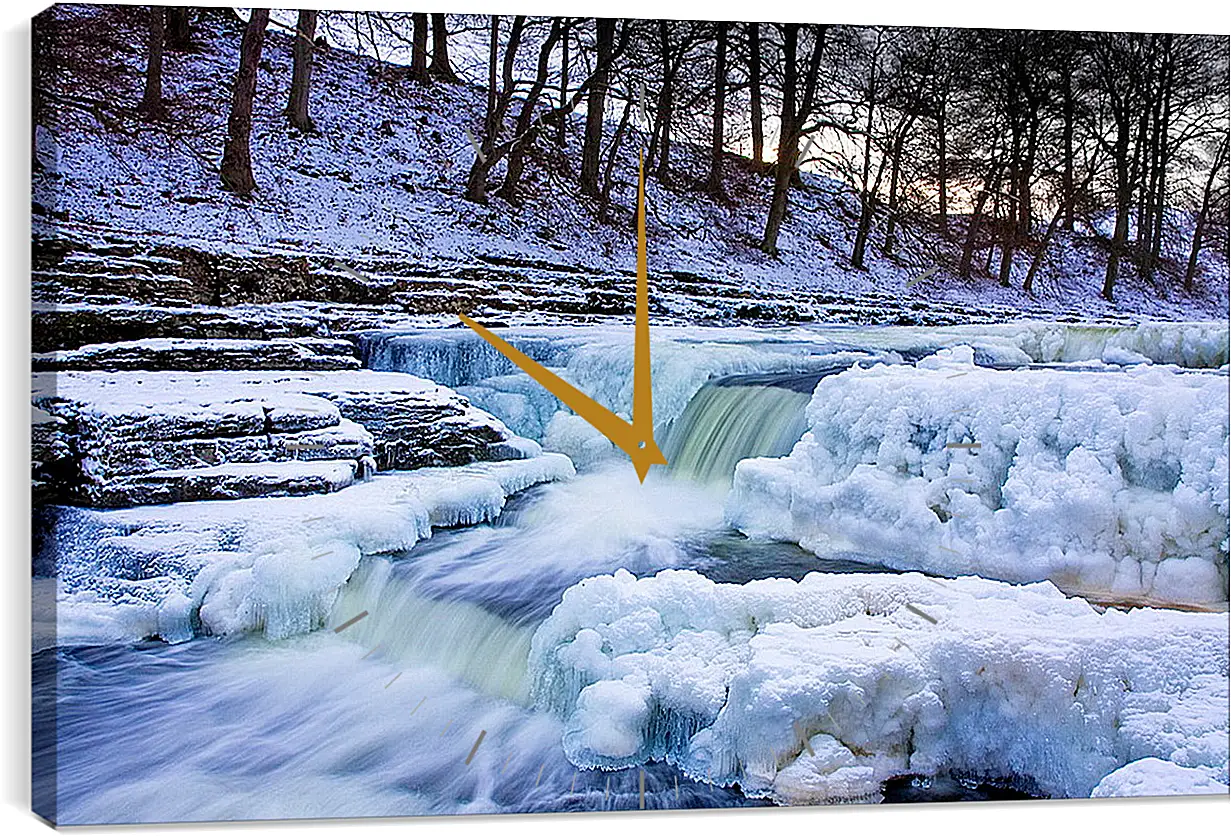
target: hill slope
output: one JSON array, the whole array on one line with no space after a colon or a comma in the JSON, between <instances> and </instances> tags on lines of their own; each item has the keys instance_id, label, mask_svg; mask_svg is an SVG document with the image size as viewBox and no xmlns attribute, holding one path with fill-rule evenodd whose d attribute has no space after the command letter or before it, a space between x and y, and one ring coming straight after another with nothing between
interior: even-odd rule
<instances>
[{"instance_id":1,"label":"hill slope","mask_svg":"<svg viewBox=\"0 0 1231 838\"><path fill-rule=\"evenodd\" d=\"M103 234L113 241L180 248L232 260L271 254L308 261L276 294L253 283L211 303L324 297L311 277L339 278L331 259L346 260L387 290L368 299L409 312L453 311L459 301L493 309L548 308L564 314L624 312L633 262L632 209L635 202L635 157L630 144L618 164L615 224L599 225L595 203L577 194L580 122L575 121L564 150L542 139L527 172L522 203L471 204L460 197L472 153L465 129L480 131L485 91L472 86L436 84L425 88L404 80L393 66L335 48L319 52L311 106L320 135L299 136L281 114L291 73L290 36L274 28L268 32L258 84L252 143L259 191L248 201L223 192L216 177L240 35L236 21L217 14L200 22L196 52L167 55L165 79L171 127L144 127L130 136L73 112L57 112L39 132L37 146L45 168L34 181L36 243L60 238L81 243ZM658 293L693 301L687 305L659 301L660 314L730 319L928 322L1032 316L1223 318L1228 304L1226 256L1207 251L1197 296L1190 297L1125 276L1111 305L1098 298L1103 262L1090 238L1064 237L1054 245L1034 298L982 276L965 282L948 275L943 265L956 262L955 246L925 231L913 230L897 260L877 255L867 272L848 267L856 210L824 179L805 173L803 188L795 189L776 260L755 249L770 197L771 182L728 160L728 202L718 203L691 185L703 179L703 151L677 142L673 161L679 183L670 190L648 183L650 262ZM122 110L140 99L141 49L144 21L139 8L66 6L54 9L70 39L92 39L99 60L117 68L97 95ZM906 284L939 262L943 269L922 283ZM581 300L561 309L550 302L558 295ZM62 85L85 84L66 70ZM1186 243L1182 234L1174 244L1178 257Z\"/></svg>"}]
</instances>

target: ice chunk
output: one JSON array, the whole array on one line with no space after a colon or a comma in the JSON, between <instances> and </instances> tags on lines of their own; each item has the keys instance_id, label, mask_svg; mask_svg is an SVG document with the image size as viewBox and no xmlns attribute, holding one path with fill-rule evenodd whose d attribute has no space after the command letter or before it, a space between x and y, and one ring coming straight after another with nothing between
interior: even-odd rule
<instances>
[{"instance_id":1,"label":"ice chunk","mask_svg":"<svg viewBox=\"0 0 1231 838\"><path fill-rule=\"evenodd\" d=\"M971 573L1016 583L1049 579L1065 590L1101 600L1216 607L1228 600L1228 417L1224 376L1180 372L1162 367L1136 367L1130 372L1087 372L1048 370L995 371L973 366L971 349L960 346L909 365L857 368L820 380L807 411L809 430L786 458L745 460L738 465L727 509L728 521L752 537L792 541L818 554L854 550L890 567L954 575Z\"/></svg>"},{"instance_id":2,"label":"ice chunk","mask_svg":"<svg viewBox=\"0 0 1231 838\"><path fill-rule=\"evenodd\" d=\"M383 474L330 495L195 502L117 510L51 509L46 526L50 529L35 565L38 574L57 577L56 623L61 642L123 641L156 636L172 642L186 640L198 633L225 634L255 630L273 637L284 637L318 628L362 556L408 549L438 526L472 524L499 516L507 497L538 483L570 478L575 472L567 458L557 453L532 458Z\"/></svg>"},{"instance_id":3,"label":"ice chunk","mask_svg":"<svg viewBox=\"0 0 1231 838\"><path fill-rule=\"evenodd\" d=\"M1065 598L1050 582L1016 586L969 577L941 582L915 575L808 574L801 582L773 579L740 585L716 584L692 571L667 570L641 580L626 571L587 579L569 589L533 638L530 659L532 697L539 708L565 719L565 753L577 766L619 768L665 758L693 777L790 803L876 798L885 779L905 773L932 775L952 773L1000 781L1037 794L1086 797L1111 771L1151 755L1202 772L1182 775L1202 789L1198 776L1226 783L1228 759L1227 626L1225 616L1150 609L1099 611L1080 599Z\"/></svg>"},{"instance_id":4,"label":"ice chunk","mask_svg":"<svg viewBox=\"0 0 1231 838\"><path fill-rule=\"evenodd\" d=\"M1182 767L1172 762L1154 757L1147 757L1125 765L1105 777L1092 792L1091 797L1171 796L1179 795L1214 794L1226 796L1231 789L1224 783L1216 781L1207 769Z\"/></svg>"}]
</instances>

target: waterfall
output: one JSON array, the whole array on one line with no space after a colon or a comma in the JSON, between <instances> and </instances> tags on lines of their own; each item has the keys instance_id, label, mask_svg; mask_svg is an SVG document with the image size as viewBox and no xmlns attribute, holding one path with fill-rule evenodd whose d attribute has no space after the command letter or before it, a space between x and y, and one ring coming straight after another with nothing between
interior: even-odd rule
<instances>
[{"instance_id":1,"label":"waterfall","mask_svg":"<svg viewBox=\"0 0 1231 838\"><path fill-rule=\"evenodd\" d=\"M386 559L365 560L340 593L328 623L335 628L366 610L366 616L344 629L346 638L369 648L384 659L408 666L433 666L486 693L523 704L527 701L526 665L534 626L516 625L471 602L430 599L417 591L413 581L393 573L393 565Z\"/></svg>"},{"instance_id":2,"label":"waterfall","mask_svg":"<svg viewBox=\"0 0 1231 838\"><path fill-rule=\"evenodd\" d=\"M708 383L691 399L681 416L672 424L665 437L663 448L670 472L704 483L730 483L737 462L748 457L777 457L786 455L805 432L805 409L811 397L811 385L815 385L817 376L735 376Z\"/></svg>"}]
</instances>

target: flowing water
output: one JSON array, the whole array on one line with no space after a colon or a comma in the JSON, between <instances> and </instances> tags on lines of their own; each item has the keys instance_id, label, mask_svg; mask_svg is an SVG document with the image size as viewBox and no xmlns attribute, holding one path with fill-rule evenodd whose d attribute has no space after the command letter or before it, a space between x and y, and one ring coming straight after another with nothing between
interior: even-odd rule
<instances>
[{"instance_id":1,"label":"flowing water","mask_svg":"<svg viewBox=\"0 0 1231 838\"><path fill-rule=\"evenodd\" d=\"M639 485L627 462L611 461L566 483L540 486L520 494L492 524L438 532L403 554L366 557L338 597L326 629L277 642L253 637L199 638L185 644L60 648L35 655L36 772L45 780L59 770L58 807L60 822L134 821L630 809L641 806L641 769L645 772L646 808L764 806L734 790L692 781L663 763L617 772L575 770L561 753L561 722L528 706L526 665L533 632L567 588L590 576L625 568L640 576L668 568L691 568L722 582L833 572L884 571L864 561L817 557L792 545L752 543L723 524L722 504L736 462L744 457L785 455L804 431L804 410L818 375L729 378L701 386L662 440L671 466ZM458 378L449 357L434 359L444 378Z\"/></svg>"}]
</instances>

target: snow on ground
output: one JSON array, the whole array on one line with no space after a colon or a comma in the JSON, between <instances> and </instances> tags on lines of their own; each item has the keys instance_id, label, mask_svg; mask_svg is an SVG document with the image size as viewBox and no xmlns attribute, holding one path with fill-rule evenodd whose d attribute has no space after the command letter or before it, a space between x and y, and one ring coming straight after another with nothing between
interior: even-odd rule
<instances>
[{"instance_id":1,"label":"snow on ground","mask_svg":"<svg viewBox=\"0 0 1231 838\"><path fill-rule=\"evenodd\" d=\"M197 635L257 631L276 638L310 631L322 625L337 594L363 556L408 549L437 527L476 523L496 518L508 497L540 482L568 479L575 473L567 458L555 453L525 459L387 473L327 495L191 502L111 511L56 506L48 512L43 552L34 558L37 575L57 577L54 616L35 614L36 624L56 627L54 636L36 639L36 646L79 643L124 642L154 636L175 643Z\"/></svg>"},{"instance_id":2,"label":"snow on ground","mask_svg":"<svg viewBox=\"0 0 1231 838\"><path fill-rule=\"evenodd\" d=\"M408 273L443 276L448 266L487 257L525 259L611 274L632 266L636 160L630 140L615 169L615 227L598 223L596 203L577 196L575 184L582 115L572 116L569 143L563 151L542 140L528 167L519 203L471 204L460 197L473 152L465 131L480 132L486 91L476 85L417 85L390 77L388 66L334 46L316 55L311 107L319 135L292 134L282 113L291 72L291 35L272 29L267 34L253 117L253 160L259 191L247 202L220 191L216 167L225 134L227 95L238 61L239 27L202 21L203 50L165 56L164 89L178 135L142 131L133 139L112 135L69 113L40 130L40 157L48 169L34 183L35 199L50 213L68 213L69 222L39 215L34 226L43 233L62 228L127 231L223 253L245 254L257 246L296 254L397 256ZM786 289L835 292L848 299L892 290L923 306L947 302L1004 306L1017 311L1112 316L1126 312L1155 317L1223 317L1229 304L1226 257L1212 248L1204 254L1197 294L1192 297L1126 275L1118 285L1115 305L1099 299L1103 262L1099 246L1084 237L1058 236L1032 299L1019 290L1028 262L1019 258L1010 289L988 277L960 280L943 274L907 287L930 267L937 251L956 264L956 244L919 230L922 246L895 259L876 255L866 272L849 268L856 211L852 190L828 178L805 172L781 233L779 259L756 248L770 202L772 179L751 174L732 160L726 171L729 202L717 203L690 185L704 181L708 152L681 141L673 144L674 189L647 182L650 271L668 270L741 283L751 292ZM110 95L139 101L142 58L137 52L112 57L129 68L131 89ZM1188 232L1169 229L1167 257L1182 258ZM91 7L63 7L57 14L87 17L104 14ZM132 28L134 40L144 21L120 16L108 25Z\"/></svg>"},{"instance_id":3,"label":"snow on ground","mask_svg":"<svg viewBox=\"0 0 1231 838\"><path fill-rule=\"evenodd\" d=\"M1228 781L1228 637L1226 616L1161 610L1099 611L1080 599L1066 598L1048 582L1019 587L970 577L943 581L918 576L810 574L799 583L774 578L739 585L715 584L695 572L667 570L640 580L627 571L591 578L571 588L534 637L531 655L532 695L538 707L563 718L565 754L578 766L624 767L666 758L692 776L791 804L878 799L882 781L891 776L952 774L1009 783L1018 789L1051 796L1088 796L1110 773L1151 756L1162 762L1172 793L1210 793ZM1108 778L1102 793L1127 793L1124 773Z\"/></svg>"},{"instance_id":4,"label":"snow on ground","mask_svg":"<svg viewBox=\"0 0 1231 838\"><path fill-rule=\"evenodd\" d=\"M806 413L810 430L786 458L745 460L737 466L727 514L732 524L752 537L792 541L820 555L846 549L869 555L886 566L952 575L971 574L1018 583L1049 579L1063 590L1112 601L1141 601L1190 606L1224 606L1228 598L1228 421L1226 376L1159 366L1135 366L1122 371L1027 370L997 371L974 367L972 349L958 346L910 365L881 365L821 379Z\"/></svg>"}]
</instances>

